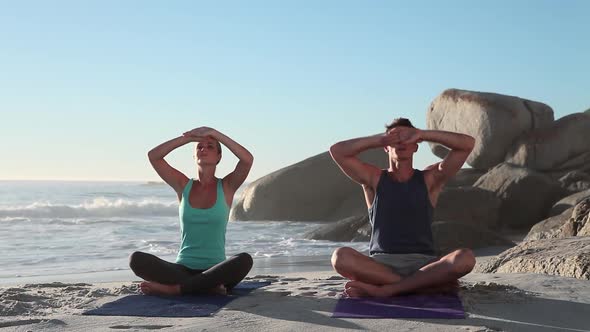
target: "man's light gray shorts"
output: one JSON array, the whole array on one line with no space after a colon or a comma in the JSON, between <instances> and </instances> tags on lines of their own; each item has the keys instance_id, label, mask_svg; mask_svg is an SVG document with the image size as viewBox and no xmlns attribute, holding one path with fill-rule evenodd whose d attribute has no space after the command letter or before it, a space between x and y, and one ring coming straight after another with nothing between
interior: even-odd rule
<instances>
[{"instance_id":1,"label":"man's light gray shorts","mask_svg":"<svg viewBox=\"0 0 590 332\"><path fill-rule=\"evenodd\" d=\"M395 273L403 277L406 277L414 273L423 267L439 259L437 256L426 255L422 254L398 254L376 253L370 256L370 257L379 263L390 267L393 271Z\"/></svg>"}]
</instances>

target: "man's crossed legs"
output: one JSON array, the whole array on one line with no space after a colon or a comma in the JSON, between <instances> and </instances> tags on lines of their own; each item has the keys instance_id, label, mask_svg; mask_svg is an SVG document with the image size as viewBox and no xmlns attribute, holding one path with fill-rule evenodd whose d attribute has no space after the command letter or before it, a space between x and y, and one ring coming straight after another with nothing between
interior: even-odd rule
<instances>
[{"instance_id":1,"label":"man's crossed legs","mask_svg":"<svg viewBox=\"0 0 590 332\"><path fill-rule=\"evenodd\" d=\"M458 286L457 280L472 271L475 264L475 257L470 249L458 249L424 266L409 276L404 276L397 273L390 267L380 263L373 259L349 247L343 247L335 250L332 256L332 265L337 272L351 281L346 284L345 291L349 296L354 297L372 296L377 297L388 297L410 292L434 291Z\"/></svg>"}]
</instances>

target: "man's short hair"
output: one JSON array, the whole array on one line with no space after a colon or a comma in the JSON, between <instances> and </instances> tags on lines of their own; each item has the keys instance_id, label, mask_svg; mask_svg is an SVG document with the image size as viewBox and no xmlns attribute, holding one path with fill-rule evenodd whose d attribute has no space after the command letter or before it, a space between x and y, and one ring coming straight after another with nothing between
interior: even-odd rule
<instances>
[{"instance_id":1,"label":"man's short hair","mask_svg":"<svg viewBox=\"0 0 590 332\"><path fill-rule=\"evenodd\" d=\"M396 127L406 127L415 128L412 124L410 120L406 118L395 118L392 123L388 125L386 125L386 132L387 132Z\"/></svg>"}]
</instances>

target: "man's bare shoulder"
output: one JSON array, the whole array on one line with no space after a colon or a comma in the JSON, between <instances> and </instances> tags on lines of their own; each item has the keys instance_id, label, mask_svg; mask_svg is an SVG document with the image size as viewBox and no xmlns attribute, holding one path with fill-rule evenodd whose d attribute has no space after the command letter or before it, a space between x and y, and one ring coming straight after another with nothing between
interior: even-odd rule
<instances>
[{"instance_id":1,"label":"man's bare shoulder","mask_svg":"<svg viewBox=\"0 0 590 332\"><path fill-rule=\"evenodd\" d=\"M433 164L428 166L424 168L423 172L428 172L435 171L439 169L439 166L440 162Z\"/></svg>"},{"instance_id":2,"label":"man's bare shoulder","mask_svg":"<svg viewBox=\"0 0 590 332\"><path fill-rule=\"evenodd\" d=\"M424 179L428 186L430 190L437 189L438 189L444 185L440 175L440 162L433 164L426 167L425 167L423 171L424 175Z\"/></svg>"}]
</instances>

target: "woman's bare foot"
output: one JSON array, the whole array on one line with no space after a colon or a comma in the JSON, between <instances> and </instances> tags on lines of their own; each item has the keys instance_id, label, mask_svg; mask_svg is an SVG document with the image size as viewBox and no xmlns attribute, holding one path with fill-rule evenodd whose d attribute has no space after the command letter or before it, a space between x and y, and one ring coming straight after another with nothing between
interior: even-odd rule
<instances>
[{"instance_id":1,"label":"woman's bare foot","mask_svg":"<svg viewBox=\"0 0 590 332\"><path fill-rule=\"evenodd\" d=\"M145 281L145 282L140 283L140 289L144 294L149 295L180 295L180 285L168 285L162 284L155 282L149 282Z\"/></svg>"},{"instance_id":2,"label":"woman's bare foot","mask_svg":"<svg viewBox=\"0 0 590 332\"><path fill-rule=\"evenodd\" d=\"M228 292L225 286L221 284L210 290L211 295L212 294L227 295Z\"/></svg>"}]
</instances>

